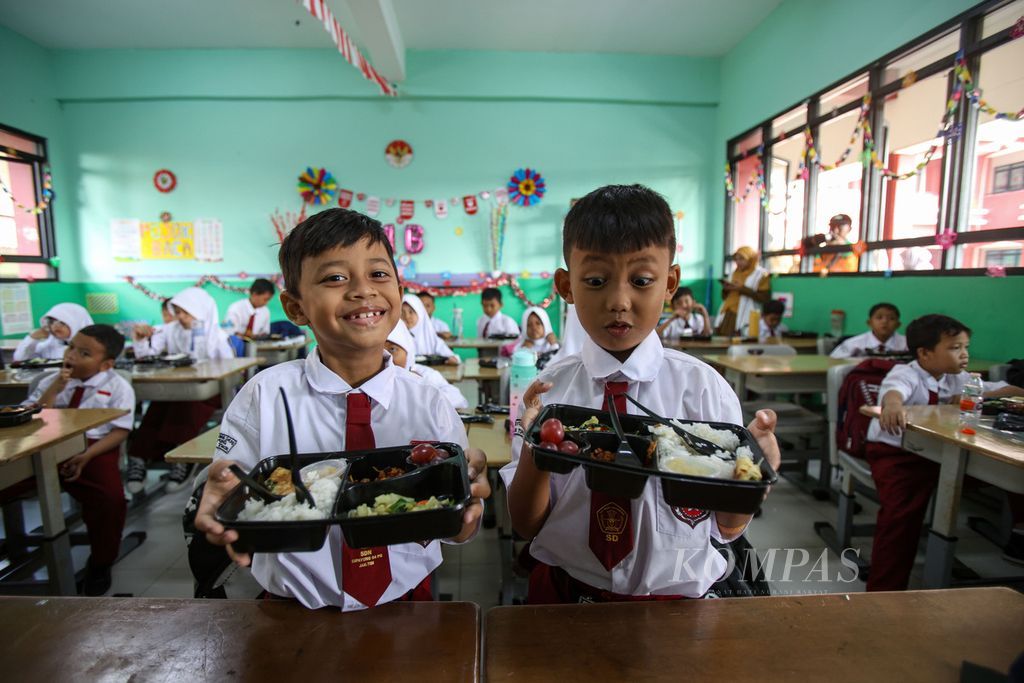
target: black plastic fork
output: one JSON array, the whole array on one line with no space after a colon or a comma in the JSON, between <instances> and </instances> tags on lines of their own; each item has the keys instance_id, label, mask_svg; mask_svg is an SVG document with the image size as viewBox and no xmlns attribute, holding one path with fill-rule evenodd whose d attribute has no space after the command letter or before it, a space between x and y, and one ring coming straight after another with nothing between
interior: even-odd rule
<instances>
[{"instance_id":1,"label":"black plastic fork","mask_svg":"<svg viewBox=\"0 0 1024 683\"><path fill-rule=\"evenodd\" d=\"M676 424L672 421L657 414L643 405L627 394L625 394L626 398L651 418L663 425L670 427L683 441L692 451L700 455L710 456L716 452L724 449L709 441L693 434Z\"/></svg>"},{"instance_id":2,"label":"black plastic fork","mask_svg":"<svg viewBox=\"0 0 1024 683\"><path fill-rule=\"evenodd\" d=\"M617 409L615 405L614 398L610 396L607 404L609 413L611 417L612 427L619 440L619 442L616 452L616 462L620 463L624 461L628 463L641 458L641 455L634 452L627 441L623 430L620 423Z\"/></svg>"}]
</instances>

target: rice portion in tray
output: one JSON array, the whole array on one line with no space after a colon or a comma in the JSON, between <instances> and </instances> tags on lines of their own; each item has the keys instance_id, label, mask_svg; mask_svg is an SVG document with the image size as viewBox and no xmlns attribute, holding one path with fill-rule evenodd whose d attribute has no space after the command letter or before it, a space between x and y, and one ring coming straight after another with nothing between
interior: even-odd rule
<instances>
[{"instance_id":1,"label":"rice portion in tray","mask_svg":"<svg viewBox=\"0 0 1024 683\"><path fill-rule=\"evenodd\" d=\"M260 521L265 522L288 521L303 521L324 519L328 517L337 497L341 483L339 478L331 476L321 478L317 472L313 472L303 480L313 497L316 508L310 508L307 504L297 502L294 490L286 495L281 500L269 503L254 497L246 500L244 508L238 514L237 521Z\"/></svg>"},{"instance_id":2,"label":"rice portion in tray","mask_svg":"<svg viewBox=\"0 0 1024 683\"><path fill-rule=\"evenodd\" d=\"M709 456L695 454L671 428L663 425L654 425L647 427L656 438L658 468L663 471L686 475L752 481L760 481L762 476L759 466L753 462L753 454L749 446L741 446L739 437L731 431L717 429L705 424L690 424L676 423L682 429L717 445L722 449Z\"/></svg>"}]
</instances>

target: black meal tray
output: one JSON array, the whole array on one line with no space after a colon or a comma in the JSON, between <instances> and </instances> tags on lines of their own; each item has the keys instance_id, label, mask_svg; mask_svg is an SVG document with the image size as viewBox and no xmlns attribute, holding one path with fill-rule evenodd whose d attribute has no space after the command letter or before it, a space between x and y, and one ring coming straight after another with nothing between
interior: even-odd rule
<instances>
[{"instance_id":1,"label":"black meal tray","mask_svg":"<svg viewBox=\"0 0 1024 683\"><path fill-rule=\"evenodd\" d=\"M685 475L658 470L655 454L652 450L647 462L641 462L653 440L646 427L657 423L646 416L620 415L620 421L631 449L639 456L626 461L604 462L591 459L590 454L594 447L616 452L619 441L614 432L599 432L566 430L566 437L577 442L581 449L577 456L538 447L540 427L545 420L555 417L565 425L578 425L595 415L602 424L611 427L611 418L607 412L570 405L552 404L545 407L527 432L525 441L532 446L534 459L538 469L566 475L579 466L583 466L587 485L591 490L618 496L636 498L641 496L649 476L661 479L663 498L669 505L752 515L759 507L766 489L777 480L777 474L767 462L761 449L748 430L738 425L714 422L705 422L713 428L732 431L740 437L742 445L750 446L755 461L760 463L763 480L756 482ZM680 419L682 424L695 423L700 421Z\"/></svg>"},{"instance_id":2,"label":"black meal tray","mask_svg":"<svg viewBox=\"0 0 1024 683\"><path fill-rule=\"evenodd\" d=\"M23 361L15 361L10 363L11 369L43 369L62 368L64 363L63 359L32 359Z\"/></svg>"},{"instance_id":3,"label":"black meal tray","mask_svg":"<svg viewBox=\"0 0 1024 683\"><path fill-rule=\"evenodd\" d=\"M817 332L803 331L794 331L790 330L782 333L782 338L803 339L815 339L819 336Z\"/></svg>"},{"instance_id":4,"label":"black meal tray","mask_svg":"<svg viewBox=\"0 0 1024 683\"><path fill-rule=\"evenodd\" d=\"M431 354L427 355L419 355L415 357L416 363L426 366L432 366L443 365L447 362L447 357L439 354Z\"/></svg>"},{"instance_id":5,"label":"black meal tray","mask_svg":"<svg viewBox=\"0 0 1024 683\"><path fill-rule=\"evenodd\" d=\"M15 409L7 412L0 412L0 428L12 427L29 422L35 414L40 413L41 407L37 405L26 406L14 405L12 406L0 406L0 408L13 408Z\"/></svg>"},{"instance_id":6,"label":"black meal tray","mask_svg":"<svg viewBox=\"0 0 1024 683\"><path fill-rule=\"evenodd\" d=\"M343 458L351 463L330 515L320 520L269 522L236 520L249 495L246 485L240 485L230 493L217 512L217 520L227 528L235 530L240 538L232 544L237 552L311 552L323 547L329 526L339 524L350 547L367 547L445 538L457 535L462 528L462 512L470 499L467 466L463 449L454 443L432 443L452 454L448 459L435 465L417 466L408 462L413 445L371 450L306 454L299 454L300 467L326 459ZM347 518L347 512L362 503L371 504L377 495L391 492L420 499L428 497L446 495L455 502L448 508L364 518ZM258 480L263 480L278 466L289 467L290 455L278 455L262 459L249 474ZM350 483L350 477L376 476L373 467L382 468L396 465L407 470L406 474L386 480L361 484Z\"/></svg>"},{"instance_id":7,"label":"black meal tray","mask_svg":"<svg viewBox=\"0 0 1024 683\"><path fill-rule=\"evenodd\" d=\"M505 340L507 341L516 340L520 337L518 334L491 334L487 335L486 339L493 340Z\"/></svg>"},{"instance_id":8,"label":"black meal tray","mask_svg":"<svg viewBox=\"0 0 1024 683\"><path fill-rule=\"evenodd\" d=\"M479 358L478 361L479 367L484 368L489 368L496 369L498 366L498 357L485 357L483 358Z\"/></svg>"},{"instance_id":9,"label":"black meal tray","mask_svg":"<svg viewBox=\"0 0 1024 683\"><path fill-rule=\"evenodd\" d=\"M133 365L146 366L150 366L187 367L195 364L195 359L189 356L187 357L170 360L162 356L148 356L150 357L136 358L132 360Z\"/></svg>"}]
</instances>

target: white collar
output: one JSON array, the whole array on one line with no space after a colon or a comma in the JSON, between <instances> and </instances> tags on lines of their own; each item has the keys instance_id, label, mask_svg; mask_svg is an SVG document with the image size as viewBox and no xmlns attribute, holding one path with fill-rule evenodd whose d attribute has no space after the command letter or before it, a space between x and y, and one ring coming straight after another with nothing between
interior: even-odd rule
<instances>
[{"instance_id":1,"label":"white collar","mask_svg":"<svg viewBox=\"0 0 1024 683\"><path fill-rule=\"evenodd\" d=\"M625 362L621 363L607 351L597 345L588 335L584 339L581 354L582 361L589 375L596 381L606 381L622 374L628 381L639 382L649 382L656 378L660 369L664 355L664 348L656 333L652 331L634 350Z\"/></svg>"},{"instance_id":2,"label":"white collar","mask_svg":"<svg viewBox=\"0 0 1024 683\"><path fill-rule=\"evenodd\" d=\"M310 353L305 360L306 379L315 392L327 394L346 394L354 390L364 393L385 409L388 408L394 391L395 373L395 367L389 355L384 356L386 365L381 371L355 389L325 365L320 358L318 348L314 353Z\"/></svg>"},{"instance_id":3,"label":"white collar","mask_svg":"<svg viewBox=\"0 0 1024 683\"><path fill-rule=\"evenodd\" d=\"M76 378L69 379L67 387L74 388L80 385L87 387L97 388L106 384L115 372L112 370L98 372L91 377L84 380Z\"/></svg>"}]
</instances>

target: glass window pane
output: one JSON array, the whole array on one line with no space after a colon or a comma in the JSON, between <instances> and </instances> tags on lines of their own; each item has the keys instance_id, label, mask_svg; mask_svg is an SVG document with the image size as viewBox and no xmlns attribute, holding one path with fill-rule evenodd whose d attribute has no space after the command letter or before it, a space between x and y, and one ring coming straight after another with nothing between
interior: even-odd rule
<instances>
[{"instance_id":1,"label":"glass window pane","mask_svg":"<svg viewBox=\"0 0 1024 683\"><path fill-rule=\"evenodd\" d=\"M0 159L0 179L13 195L14 199L0 189L0 254L12 254L30 256L40 256L42 252L39 230L39 216L16 206L15 202L29 206L35 205L35 184L32 165L4 160Z\"/></svg>"},{"instance_id":2,"label":"glass window pane","mask_svg":"<svg viewBox=\"0 0 1024 683\"><path fill-rule=\"evenodd\" d=\"M947 98L947 79L945 74L938 74L895 93L883 103L884 128L879 143L883 151L881 159L887 169L897 174L917 171L916 175L901 180L897 179L882 180L880 239L887 240L929 236L937 232L942 179L943 140L933 137ZM926 154L932 145L939 145L924 167L917 170L918 165L926 161Z\"/></svg>"},{"instance_id":3,"label":"glass window pane","mask_svg":"<svg viewBox=\"0 0 1024 683\"><path fill-rule=\"evenodd\" d=\"M868 75L864 74L848 81L829 92L822 95L819 104L819 114L824 115L850 102L861 100L868 90Z\"/></svg>"},{"instance_id":4,"label":"glass window pane","mask_svg":"<svg viewBox=\"0 0 1024 683\"><path fill-rule=\"evenodd\" d=\"M972 231L1024 226L1024 124L1006 119L997 119L993 114L980 112L974 154L975 164L971 180L969 224L966 229ZM1016 111L1021 105L1020 64L1024 64L1024 40L1016 40L982 55L976 82L986 102L1000 111Z\"/></svg>"},{"instance_id":5,"label":"glass window pane","mask_svg":"<svg viewBox=\"0 0 1024 683\"><path fill-rule=\"evenodd\" d=\"M798 248L803 235L805 181L797 174L805 139L801 136L791 138L772 146L772 154L770 160L768 223L765 251L773 251Z\"/></svg>"},{"instance_id":6,"label":"glass window pane","mask_svg":"<svg viewBox=\"0 0 1024 683\"><path fill-rule=\"evenodd\" d=\"M756 148L762 143L762 130L759 128L754 131L733 145L730 156L735 156Z\"/></svg>"},{"instance_id":7,"label":"glass window pane","mask_svg":"<svg viewBox=\"0 0 1024 683\"><path fill-rule=\"evenodd\" d=\"M959 48L959 32L954 30L928 43L894 59L887 64L883 72L882 83L887 84L901 80L910 74L941 59L949 57L955 54Z\"/></svg>"},{"instance_id":8,"label":"glass window pane","mask_svg":"<svg viewBox=\"0 0 1024 683\"><path fill-rule=\"evenodd\" d=\"M9 147L38 156L43 156L42 146L32 140L22 136L0 129L0 148Z\"/></svg>"},{"instance_id":9,"label":"glass window pane","mask_svg":"<svg viewBox=\"0 0 1024 683\"><path fill-rule=\"evenodd\" d=\"M959 268L987 268L995 266L1000 266L1008 268L1024 266L1024 239L1015 241L1005 241L958 245Z\"/></svg>"},{"instance_id":10,"label":"glass window pane","mask_svg":"<svg viewBox=\"0 0 1024 683\"><path fill-rule=\"evenodd\" d=\"M1024 0L1017 0L989 14L983 19L982 26L982 39L1006 29L1012 27L1024 13Z\"/></svg>"},{"instance_id":11,"label":"glass window pane","mask_svg":"<svg viewBox=\"0 0 1024 683\"><path fill-rule=\"evenodd\" d=\"M805 125L807 118L807 109L806 105L802 105L780 116L772 121L771 135L773 139L782 134Z\"/></svg>"},{"instance_id":12,"label":"glass window pane","mask_svg":"<svg viewBox=\"0 0 1024 683\"><path fill-rule=\"evenodd\" d=\"M737 197L747 196L733 206L733 225L730 248L733 251L742 246L750 246L759 251L759 228L760 196L757 190L755 180L758 161L756 155L737 162L735 180Z\"/></svg>"},{"instance_id":13,"label":"glass window pane","mask_svg":"<svg viewBox=\"0 0 1024 683\"><path fill-rule=\"evenodd\" d=\"M841 213L850 216L852 223L851 229L846 238L851 243L861 239L861 225L860 214L863 166L861 161L862 141L856 127L859 111L852 111L821 126L819 130L817 145L818 156L824 165L834 165L841 160L841 164L829 170L823 168L819 171L817 193L815 200L817 225L811 226L809 232L828 234L830 218ZM849 147L849 154L844 154Z\"/></svg>"},{"instance_id":14,"label":"glass window pane","mask_svg":"<svg viewBox=\"0 0 1024 683\"><path fill-rule=\"evenodd\" d=\"M37 280L52 279L56 278L55 271L49 265L40 263L13 263L5 261L0 263L0 279L33 279Z\"/></svg>"}]
</instances>

